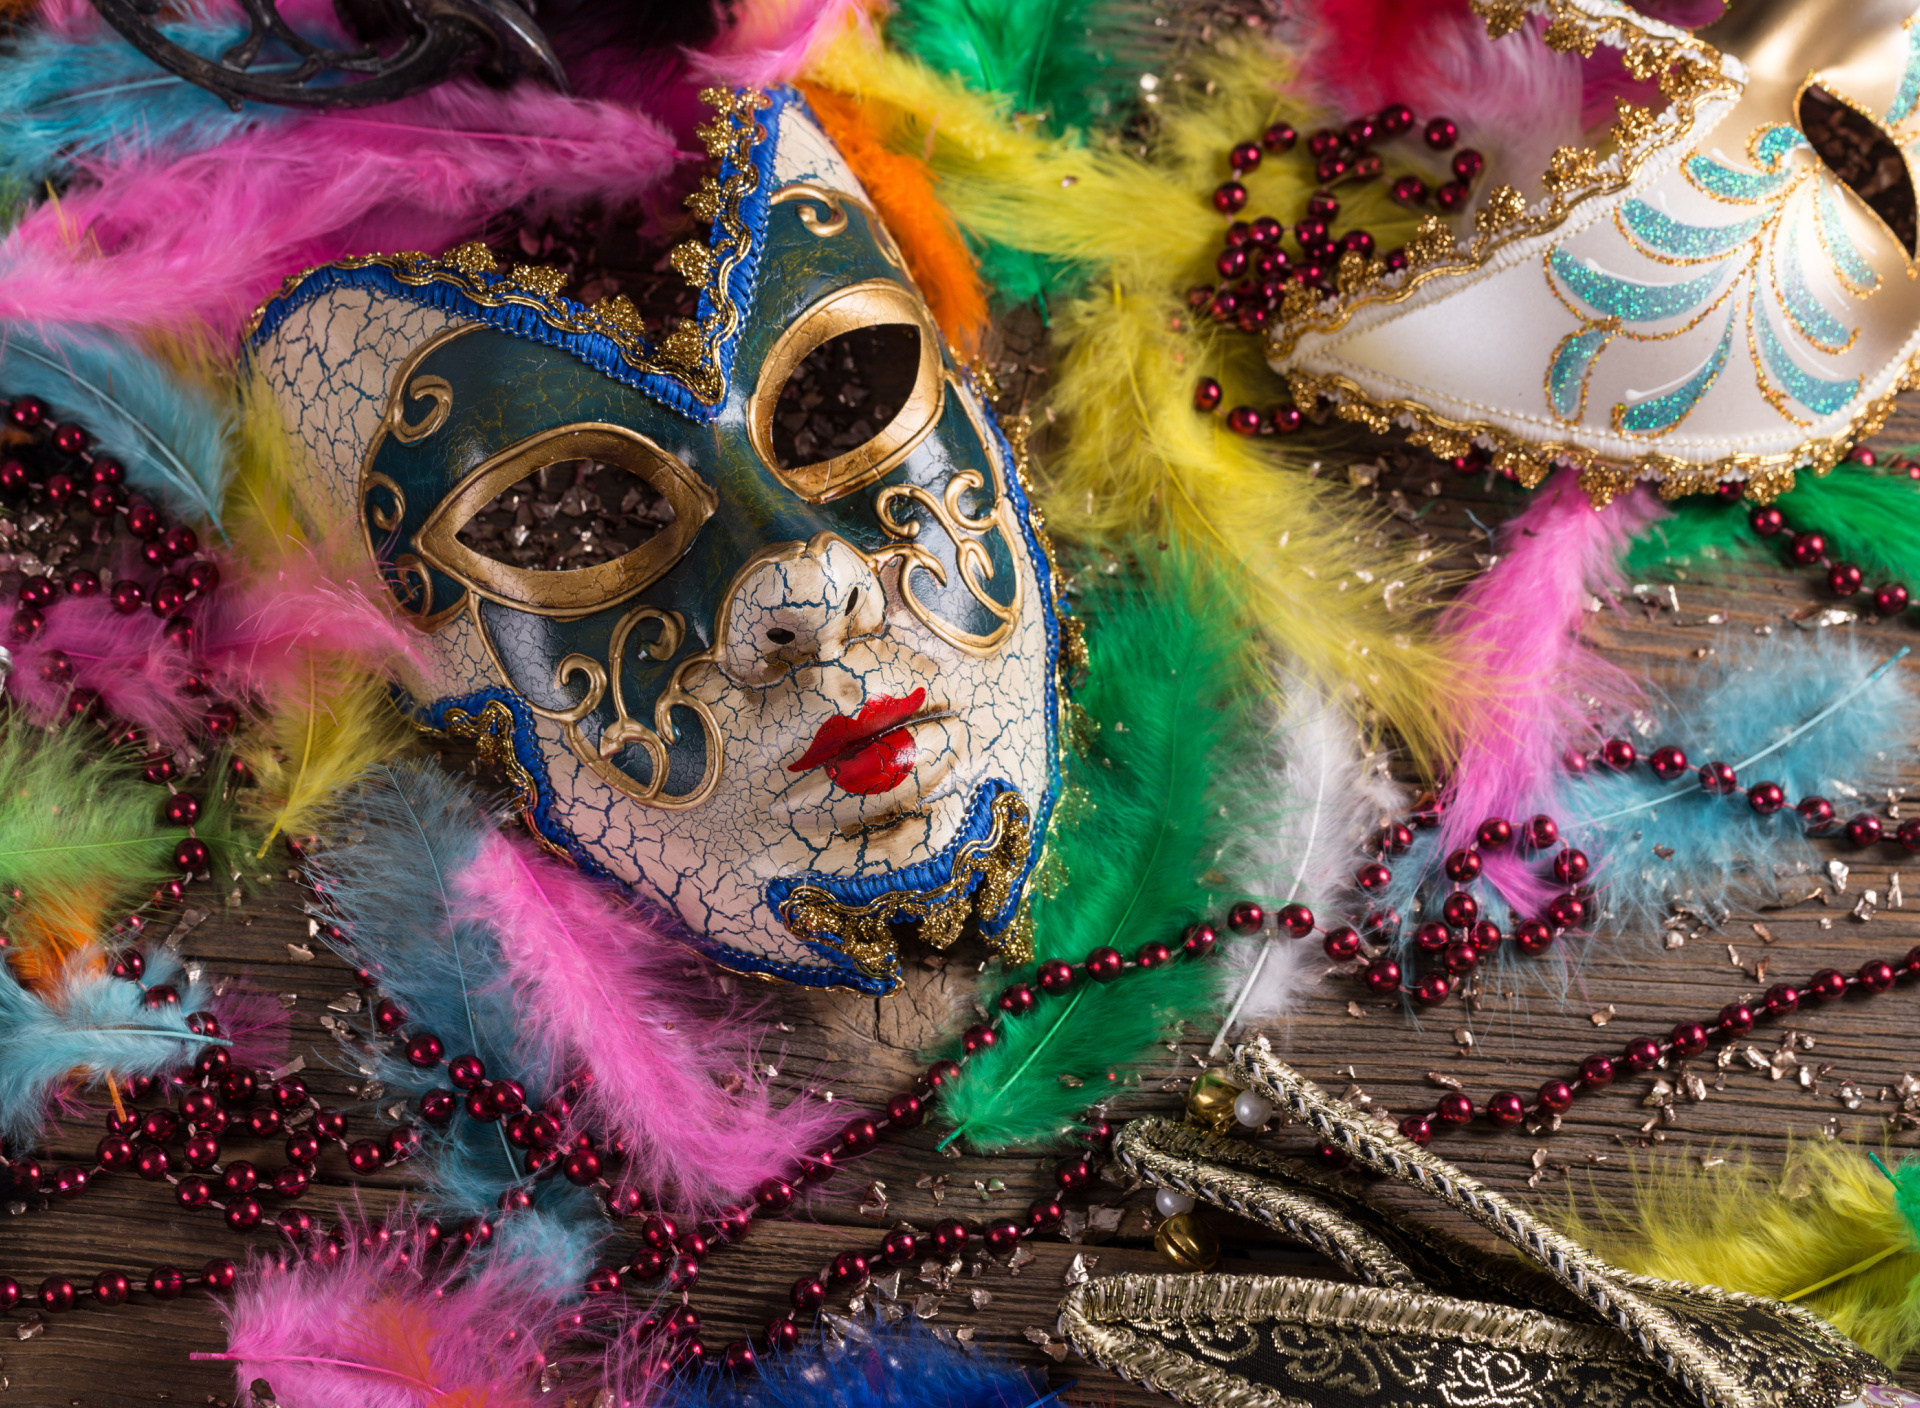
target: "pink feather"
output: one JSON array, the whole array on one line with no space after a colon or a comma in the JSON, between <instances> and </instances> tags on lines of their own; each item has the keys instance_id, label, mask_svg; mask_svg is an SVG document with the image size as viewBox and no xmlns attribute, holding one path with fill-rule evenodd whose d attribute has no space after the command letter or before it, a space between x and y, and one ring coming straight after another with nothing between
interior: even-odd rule
<instances>
[{"instance_id":1,"label":"pink feather","mask_svg":"<svg viewBox=\"0 0 1920 1408\"><path fill-rule=\"evenodd\" d=\"M182 689L192 667L186 652L166 639L166 623L146 609L122 615L105 595L51 602L44 610L45 625L30 643L14 647L14 660L4 688L31 723L45 727L64 717L72 689L95 690L107 715L142 728L158 745L177 748L195 732L203 710ZM48 677L49 667L62 654L71 663L71 681Z\"/></svg>"},{"instance_id":2,"label":"pink feather","mask_svg":"<svg viewBox=\"0 0 1920 1408\"><path fill-rule=\"evenodd\" d=\"M230 698L295 696L307 686L310 663L316 655L362 662L374 673L384 673L400 663L420 661L419 637L386 607L384 593L374 597L364 582L336 580L314 556L291 551L275 566L216 595L197 621L197 659L217 689Z\"/></svg>"},{"instance_id":3,"label":"pink feather","mask_svg":"<svg viewBox=\"0 0 1920 1408\"><path fill-rule=\"evenodd\" d=\"M544 855L529 840L493 833L456 884L456 910L495 928L514 984L524 1029L546 1032L569 1047L595 1078L579 1111L584 1122L628 1141L635 1182L676 1192L675 1205L699 1214L747 1198L762 1179L788 1171L843 1123L844 1113L802 1097L779 1107L766 1084L753 1079L731 1096L720 1087L722 1078L751 1068L753 1034L743 1030L741 1014L713 1001L703 969L694 969L687 950L658 932L637 909L620 905L594 881Z\"/></svg>"},{"instance_id":4,"label":"pink feather","mask_svg":"<svg viewBox=\"0 0 1920 1408\"><path fill-rule=\"evenodd\" d=\"M774 86L787 83L804 73L822 48L850 25L870 32L868 6L861 0L752 0L735 8L733 21L710 48L689 56L692 72L709 81L738 86Z\"/></svg>"},{"instance_id":5,"label":"pink feather","mask_svg":"<svg viewBox=\"0 0 1920 1408\"><path fill-rule=\"evenodd\" d=\"M220 1034L232 1043L228 1054L236 1065L257 1069L275 1069L285 1061L289 1044L290 1014L275 996L260 989L244 975L236 980L230 980L211 1000L210 1007L220 1027Z\"/></svg>"},{"instance_id":6,"label":"pink feather","mask_svg":"<svg viewBox=\"0 0 1920 1408\"><path fill-rule=\"evenodd\" d=\"M184 332L205 328L224 341L236 335L251 312L293 272L350 255L408 250L442 251L516 206L548 209L586 202L627 203L651 191L682 157L671 136L649 117L619 105L568 98L529 83L499 93L468 83L449 83L419 96L365 112L317 113L276 129L244 132L213 148L177 160L96 165L60 199L30 212L0 244L0 320Z\"/></svg>"},{"instance_id":7,"label":"pink feather","mask_svg":"<svg viewBox=\"0 0 1920 1408\"><path fill-rule=\"evenodd\" d=\"M225 1309L229 1329L226 1353L195 1353L193 1359L231 1361L243 1393L256 1378L268 1380L278 1401L303 1408L437 1408L454 1401L466 1408L531 1408L540 1401L530 1374L536 1349L553 1329L557 1305L552 1288L569 1284L569 1268L542 1267L533 1238L511 1248L500 1245L476 1265L453 1261L447 1271L432 1271L434 1256L411 1218L388 1217L376 1252L363 1249L362 1227L348 1225L344 1243L328 1242L330 1256L286 1265L257 1256L247 1264Z\"/></svg>"},{"instance_id":8,"label":"pink feather","mask_svg":"<svg viewBox=\"0 0 1920 1408\"><path fill-rule=\"evenodd\" d=\"M1342 120L1405 102L1422 122L1444 115L1459 124L1462 145L1478 149L1502 178L1527 187L1537 180L1555 147L1580 139L1581 60L1549 50L1534 32L1524 31L1493 41L1465 0L1426 0L1414 6L1402 0L1320 0L1302 9L1307 43L1303 70L1309 83Z\"/></svg>"},{"instance_id":9,"label":"pink feather","mask_svg":"<svg viewBox=\"0 0 1920 1408\"><path fill-rule=\"evenodd\" d=\"M1496 564L1468 587L1443 615L1441 629L1454 643L1454 654L1498 684L1477 712L1464 739L1444 799L1440 853L1471 844L1481 821L1498 816L1519 823L1545 804L1568 749L1591 740L1590 716L1629 705L1639 694L1629 675L1591 650L1580 637L1591 599L1620 589L1619 559L1632 538L1669 512L1648 488L1639 487L1599 511L1592 506L1573 469L1563 467L1501 531ZM1523 912L1536 915L1555 892L1550 882L1510 853L1485 856L1487 877Z\"/></svg>"}]
</instances>

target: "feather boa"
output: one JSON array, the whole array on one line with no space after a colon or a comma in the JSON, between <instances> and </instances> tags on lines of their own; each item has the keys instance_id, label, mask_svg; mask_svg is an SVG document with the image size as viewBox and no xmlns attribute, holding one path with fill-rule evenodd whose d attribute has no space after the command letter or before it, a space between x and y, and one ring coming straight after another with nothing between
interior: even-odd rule
<instances>
[{"instance_id":1,"label":"feather boa","mask_svg":"<svg viewBox=\"0 0 1920 1408\"><path fill-rule=\"evenodd\" d=\"M0 1141L17 1149L34 1143L55 1101L76 1078L91 1085L107 1077L157 1076L180 1068L209 1046L229 1046L227 1038L198 1035L188 1029L187 1016L204 1011L212 1000L207 984L186 980L179 958L163 947L148 953L144 981L148 988L172 986L180 1002L148 1009L141 985L111 976L103 952L90 944L75 951L41 992L24 987L8 963L0 962L0 1072Z\"/></svg>"},{"instance_id":2,"label":"feather boa","mask_svg":"<svg viewBox=\"0 0 1920 1408\"><path fill-rule=\"evenodd\" d=\"M383 768L345 807L335 831L359 838L322 854L315 867L319 887L343 932L342 955L377 972L382 986L419 1026L439 1034L450 1056L478 1054L492 1079L517 1079L534 1107L574 1084L609 1135L633 1141L628 1177L663 1201L701 1213L748 1198L756 1184L841 1123L804 1099L776 1109L765 1086L751 1078L731 1097L721 1081L748 1068L756 1035L713 997L706 972L635 910L621 908L560 861L498 836L495 818L459 783L430 765ZM470 1217L491 1210L502 1190L521 1181L520 1164L498 1127L462 1119L431 1140L425 1154L434 1204ZM535 1201L561 1218L596 1220L589 1192L546 1178L533 1185ZM418 1097L443 1079L391 1052L379 1062L388 1089Z\"/></svg>"},{"instance_id":3,"label":"feather boa","mask_svg":"<svg viewBox=\"0 0 1920 1408\"><path fill-rule=\"evenodd\" d=\"M348 1224L344 1241L329 1244L335 1255L286 1265L257 1256L249 1262L223 1312L229 1326L225 1353L195 1353L193 1359L233 1362L242 1393L258 1378L270 1383L279 1402L303 1408L530 1408L543 1400L535 1386L540 1346L557 1327L559 1302L552 1289L577 1280L584 1270L536 1213L524 1211L502 1218L485 1256L452 1262L404 1215L385 1223L380 1240L363 1239L360 1227Z\"/></svg>"},{"instance_id":4,"label":"feather boa","mask_svg":"<svg viewBox=\"0 0 1920 1408\"><path fill-rule=\"evenodd\" d=\"M1482 821L1495 817L1518 821L1542 810L1564 770L1564 754L1591 732L1593 714L1616 715L1637 697L1629 676L1583 644L1580 635L1594 593L1610 594L1621 586L1617 561L1634 533L1665 512L1649 490L1640 487L1605 510L1594 509L1571 469L1562 469L1501 529L1496 564L1465 589L1442 617L1442 628L1455 643L1458 656L1503 682L1503 688L1483 703L1465 729L1446 797L1437 856L1471 844ZM1489 856L1488 876L1526 916L1536 915L1553 893L1551 886L1509 855Z\"/></svg>"},{"instance_id":5,"label":"feather boa","mask_svg":"<svg viewBox=\"0 0 1920 1408\"><path fill-rule=\"evenodd\" d=\"M1032 915L1039 954L1079 958L1108 945L1128 955L1145 941L1163 941L1176 951L1172 964L1148 978L1101 984L1084 978L1071 994L1044 997L1030 1012L1008 1014L994 1045L972 1056L959 1083L935 1107L936 1118L978 1150L1047 1146L1072 1138L1095 1088L1150 1059L1171 1023L1206 1012L1217 1000L1222 973L1216 960L1187 958L1178 951L1182 928L1205 917L1216 901L1209 873L1246 815L1231 758L1262 746L1258 684L1241 657L1242 604L1215 570L1148 548L1135 577L1088 576L1090 675L1075 700L1087 717L1086 739L1072 760L1041 873L1033 881Z\"/></svg>"},{"instance_id":6,"label":"feather boa","mask_svg":"<svg viewBox=\"0 0 1920 1408\"><path fill-rule=\"evenodd\" d=\"M1691 1157L1658 1161L1639 1178L1630 1207L1600 1207L1590 1219L1570 1207L1563 1220L1566 1230L1615 1266L1644 1275L1693 1282L1803 1304L1887 1364L1896 1365L1920 1346L1920 1162L1904 1157L1886 1174L1857 1145L1817 1142L1792 1148L1779 1175L1765 1173L1741 1158L1705 1170Z\"/></svg>"}]
</instances>

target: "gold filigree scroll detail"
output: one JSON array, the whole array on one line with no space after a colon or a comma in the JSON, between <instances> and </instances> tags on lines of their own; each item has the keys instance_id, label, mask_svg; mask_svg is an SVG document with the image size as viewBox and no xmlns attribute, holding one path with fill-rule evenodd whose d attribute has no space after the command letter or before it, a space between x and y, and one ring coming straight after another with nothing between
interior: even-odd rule
<instances>
[{"instance_id":1,"label":"gold filigree scroll detail","mask_svg":"<svg viewBox=\"0 0 1920 1408\"><path fill-rule=\"evenodd\" d=\"M771 203L777 205L792 201L805 201L797 213L803 226L818 238L830 238L845 231L849 223L844 201L852 198L839 191L803 182L784 186L772 196ZM829 214L823 220L816 206L825 207Z\"/></svg>"},{"instance_id":2,"label":"gold filigree scroll detail","mask_svg":"<svg viewBox=\"0 0 1920 1408\"><path fill-rule=\"evenodd\" d=\"M781 188L770 198L772 206L794 201L804 202L798 212L798 219L815 237L830 238L844 232L848 226L847 206L857 208L864 213L869 231L875 239L883 256L903 273L907 273L905 259L886 224L868 202L850 193L802 181ZM815 205L824 207L829 214L823 219Z\"/></svg>"},{"instance_id":3,"label":"gold filigree scroll detail","mask_svg":"<svg viewBox=\"0 0 1920 1408\"><path fill-rule=\"evenodd\" d=\"M415 378L407 385L404 397L395 397L390 400L383 419L383 428L403 445L411 445L434 434L445 425L452 408L452 388L445 378L435 375L424 375ZM405 402L414 400L430 400L434 403L418 422L410 423L405 420Z\"/></svg>"},{"instance_id":4,"label":"gold filigree scroll detail","mask_svg":"<svg viewBox=\"0 0 1920 1408\"><path fill-rule=\"evenodd\" d=\"M413 725L422 734L432 738L473 743L481 764L502 772L514 790L513 804L527 819L532 830L532 817L539 804L538 784L521 763L514 747L515 722L511 711L503 700L489 700L477 713L454 705L447 708L441 725L437 728L415 720Z\"/></svg>"},{"instance_id":5,"label":"gold filigree scroll detail","mask_svg":"<svg viewBox=\"0 0 1920 1408\"><path fill-rule=\"evenodd\" d=\"M980 658L990 657L1003 647L1016 628L1024 602L1024 581L1015 562L1013 600L1004 606L988 595L984 584L995 575L991 557L981 538L997 530L1012 553L1019 529L996 442L981 423L970 396L959 397L974 425L993 472L994 507L985 517L972 517L960 506L961 495L986 489L986 479L975 469L955 472L939 497L918 485L889 485L875 496L875 513L885 533L896 542L866 556L876 575L886 562L898 560L898 595L919 622L953 647ZM947 585L947 570L937 557L916 542L921 524L898 518L899 507L911 503L926 512L954 542L961 585L998 622L988 634L978 635L959 630L926 605L913 590L913 573L923 569L941 586Z\"/></svg>"},{"instance_id":6,"label":"gold filigree scroll detail","mask_svg":"<svg viewBox=\"0 0 1920 1408\"><path fill-rule=\"evenodd\" d=\"M1032 844L1030 813L1022 797L1011 791L999 794L991 805L992 825L988 834L957 849L950 880L933 890L891 890L860 906L847 905L816 886L797 886L780 905L780 921L801 938L830 945L850 958L864 975L881 980L898 980L895 924L917 923L919 939L942 951L958 940L969 918L994 916L1006 908L1029 858ZM1008 964L1026 964L1033 956L1031 926L1015 921L1001 933L994 945Z\"/></svg>"},{"instance_id":7,"label":"gold filigree scroll detail","mask_svg":"<svg viewBox=\"0 0 1920 1408\"><path fill-rule=\"evenodd\" d=\"M582 698L566 711L551 711L528 705L560 725L566 745L597 777L638 804L665 810L686 810L700 806L710 798L720 782L724 764L724 738L710 707L686 691L684 682L694 669L713 663L718 649L700 651L680 663L654 704L651 728L629 715L622 685L627 647L635 629L644 622L658 622L661 632L641 647L655 661L669 660L685 638L685 620L679 613L642 604L625 613L611 635L607 664L577 652L563 657L555 667L554 686L566 687L577 674L586 677L587 689ZM680 737L671 713L677 706L693 711L701 726L705 755L703 774L692 790L683 794L668 794L669 746ZM643 784L612 762L614 755L633 743L641 747L651 763L651 781ZM579 725L599 708L611 688L616 718L602 733L597 746L588 740Z\"/></svg>"},{"instance_id":8,"label":"gold filigree scroll detail","mask_svg":"<svg viewBox=\"0 0 1920 1408\"><path fill-rule=\"evenodd\" d=\"M351 270L378 268L408 287L447 287L485 308L523 307L556 332L605 338L631 373L673 376L705 405L716 405L727 393L717 351L738 330L744 315L742 294L733 287L738 267L751 248L742 205L761 180L752 160L753 148L770 135L756 116L771 101L761 91L708 88L699 97L716 111L713 119L695 129L712 157L732 167L724 182L708 176L687 202L701 220L712 222L701 260L685 256L675 265L687 273L699 273L711 310L705 318L683 320L656 348L648 346L640 316L628 296L618 293L587 307L563 296L565 276L557 270L520 264L502 274L495 256L482 244L466 243L436 259L418 251L344 259L329 267ZM313 270L290 277L275 298L288 297ZM246 334L251 339L272 300L255 311Z\"/></svg>"}]
</instances>

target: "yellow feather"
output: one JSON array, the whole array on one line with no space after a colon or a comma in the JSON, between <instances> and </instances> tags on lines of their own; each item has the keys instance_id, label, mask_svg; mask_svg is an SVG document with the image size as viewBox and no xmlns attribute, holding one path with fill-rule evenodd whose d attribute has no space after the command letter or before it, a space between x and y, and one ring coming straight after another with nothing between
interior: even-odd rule
<instances>
[{"instance_id":1,"label":"yellow feather","mask_svg":"<svg viewBox=\"0 0 1920 1408\"><path fill-rule=\"evenodd\" d=\"M811 76L861 99L896 145L929 151L954 215L974 234L1038 254L1079 261L1104 270L1087 295L1054 312L1055 384L1047 404L1055 425L1039 467L1041 501L1050 528L1091 545L1117 547L1143 533L1176 537L1232 567L1246 587L1255 627L1321 686L1363 701L1428 766L1443 760L1466 681L1481 675L1455 668L1433 638L1424 606L1436 584L1410 556L1377 546L1377 513L1344 488L1287 468L1281 442L1243 439L1192 408L1192 387L1203 373L1220 377L1228 400L1262 407L1283 396L1251 336L1223 336L1184 305L1185 288L1212 280L1223 224L1205 197L1222 176L1221 153L1280 116L1281 55L1268 45L1240 45L1194 60L1194 81L1161 107L1148 150L1053 139L1020 130L996 103L850 31L828 51ZM1297 214L1311 187L1301 164L1275 160L1249 174L1249 213ZM1411 230L1411 219L1375 185L1342 192L1344 212L1389 244Z\"/></svg>"},{"instance_id":2,"label":"yellow feather","mask_svg":"<svg viewBox=\"0 0 1920 1408\"><path fill-rule=\"evenodd\" d=\"M1819 1143L1792 1149L1779 1175L1768 1173L1739 1158L1707 1170L1691 1159L1662 1160L1641 1171L1631 1207L1600 1207L1588 1218L1569 1206L1562 1227L1622 1269L1802 1303L1890 1366L1920 1345L1920 1246L1895 1203L1895 1186L1855 1145Z\"/></svg>"},{"instance_id":3,"label":"yellow feather","mask_svg":"<svg viewBox=\"0 0 1920 1408\"><path fill-rule=\"evenodd\" d=\"M306 835L318 827L335 792L408 747L417 735L392 702L385 681L362 659L314 651L289 672L281 696L265 701L261 717L244 735L237 749L259 784L243 794L243 810L266 829L260 855L278 834ZM227 494L226 517L258 580L268 580L290 566L309 578L317 561L325 578L342 583L359 580L375 601L383 594L356 536L345 532L319 533L312 529L291 487L303 481L300 445L286 427L271 393L257 380L244 389L235 476Z\"/></svg>"}]
</instances>

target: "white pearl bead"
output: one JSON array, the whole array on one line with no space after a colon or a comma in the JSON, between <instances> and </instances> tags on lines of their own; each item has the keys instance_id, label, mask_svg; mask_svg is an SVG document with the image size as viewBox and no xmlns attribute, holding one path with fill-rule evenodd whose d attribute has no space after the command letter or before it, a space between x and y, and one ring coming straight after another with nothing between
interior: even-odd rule
<instances>
[{"instance_id":1,"label":"white pearl bead","mask_svg":"<svg viewBox=\"0 0 1920 1408\"><path fill-rule=\"evenodd\" d=\"M1273 1104L1252 1090L1240 1092L1234 1102L1234 1113L1236 1121L1243 1126L1256 1129L1266 1124L1273 1114Z\"/></svg>"},{"instance_id":2,"label":"white pearl bead","mask_svg":"<svg viewBox=\"0 0 1920 1408\"><path fill-rule=\"evenodd\" d=\"M1191 1211L1196 1203L1192 1197L1164 1188L1157 1191L1155 1195L1155 1205L1160 1214L1165 1217L1171 1217Z\"/></svg>"}]
</instances>

